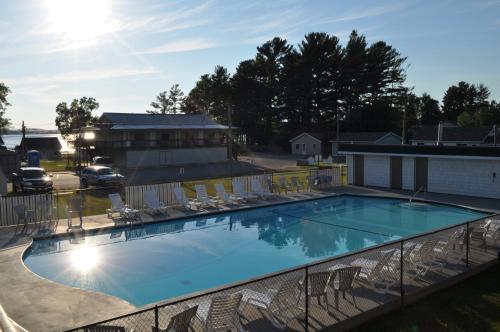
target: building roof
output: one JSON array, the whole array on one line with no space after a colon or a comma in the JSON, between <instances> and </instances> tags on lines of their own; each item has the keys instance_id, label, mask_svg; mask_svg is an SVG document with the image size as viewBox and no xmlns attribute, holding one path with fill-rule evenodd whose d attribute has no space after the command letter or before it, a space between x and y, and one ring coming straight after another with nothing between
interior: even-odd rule
<instances>
[{"instance_id":1,"label":"building roof","mask_svg":"<svg viewBox=\"0 0 500 332\"><path fill-rule=\"evenodd\" d=\"M487 138L489 133L492 131L492 127L479 127L473 128L451 127L443 126L443 134L442 141L465 142L483 142ZM422 126L418 127L414 127L409 130L409 140L418 141L437 141L438 131L438 126Z\"/></svg>"},{"instance_id":2,"label":"building roof","mask_svg":"<svg viewBox=\"0 0 500 332\"><path fill-rule=\"evenodd\" d=\"M292 142L296 140L305 135L311 136L313 138L320 142L321 142L329 137L328 133L320 132L303 132L301 133L289 140L289 142Z\"/></svg>"},{"instance_id":3,"label":"building roof","mask_svg":"<svg viewBox=\"0 0 500 332\"><path fill-rule=\"evenodd\" d=\"M376 142L385 136L392 135L396 136L400 138L400 136L390 131L386 131L382 132L340 132L340 136L338 141L335 139L330 142L372 142L372 143Z\"/></svg>"},{"instance_id":4,"label":"building roof","mask_svg":"<svg viewBox=\"0 0 500 332\"><path fill-rule=\"evenodd\" d=\"M196 114L160 114L138 113L111 113L105 112L98 121L102 124L107 124L111 125L111 129L119 130L128 129L226 129L229 127L217 123L210 117L206 115Z\"/></svg>"},{"instance_id":5,"label":"building roof","mask_svg":"<svg viewBox=\"0 0 500 332\"><path fill-rule=\"evenodd\" d=\"M426 145L378 145L368 144L364 145L358 144L341 144L339 147L339 152L346 154L371 154L394 155L430 156L449 156L462 157L466 156L471 157L483 157L496 159L500 159L500 147L476 147L460 146Z\"/></svg>"},{"instance_id":6,"label":"building roof","mask_svg":"<svg viewBox=\"0 0 500 332\"><path fill-rule=\"evenodd\" d=\"M27 150L44 150L53 149L58 151L62 149L62 146L60 142L58 137L53 136L51 137L27 137L23 138L20 145L23 146Z\"/></svg>"}]
</instances>

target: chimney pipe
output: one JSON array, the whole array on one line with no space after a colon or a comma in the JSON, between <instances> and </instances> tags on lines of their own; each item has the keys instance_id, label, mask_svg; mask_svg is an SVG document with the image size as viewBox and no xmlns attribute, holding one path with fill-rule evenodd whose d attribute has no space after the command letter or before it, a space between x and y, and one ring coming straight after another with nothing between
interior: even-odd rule
<instances>
[{"instance_id":1,"label":"chimney pipe","mask_svg":"<svg viewBox=\"0 0 500 332\"><path fill-rule=\"evenodd\" d=\"M443 134L443 123L440 121L438 125L438 132L436 145L440 145L442 144Z\"/></svg>"}]
</instances>

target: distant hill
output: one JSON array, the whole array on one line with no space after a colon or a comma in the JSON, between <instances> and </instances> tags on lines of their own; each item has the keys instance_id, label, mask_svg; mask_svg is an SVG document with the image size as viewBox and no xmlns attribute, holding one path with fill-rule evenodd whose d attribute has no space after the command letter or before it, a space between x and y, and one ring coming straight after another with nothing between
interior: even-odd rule
<instances>
[{"instance_id":1,"label":"distant hill","mask_svg":"<svg viewBox=\"0 0 500 332\"><path fill-rule=\"evenodd\" d=\"M57 134L60 132L56 129L49 130L45 129L33 128L29 128L26 130L26 134ZM15 135L18 134L22 134L22 130L20 129L12 129L4 131L4 134L11 134Z\"/></svg>"}]
</instances>

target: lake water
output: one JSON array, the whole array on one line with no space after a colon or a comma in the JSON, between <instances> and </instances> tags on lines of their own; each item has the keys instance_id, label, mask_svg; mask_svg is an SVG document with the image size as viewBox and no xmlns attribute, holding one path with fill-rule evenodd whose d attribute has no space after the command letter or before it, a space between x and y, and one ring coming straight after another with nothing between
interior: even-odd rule
<instances>
[{"instance_id":1,"label":"lake water","mask_svg":"<svg viewBox=\"0 0 500 332\"><path fill-rule=\"evenodd\" d=\"M22 138L22 134L6 134L8 135L3 135L1 136L4 142L5 146L9 149L14 149L16 146L20 144ZM25 136L30 137L58 137L59 141L60 141L62 146L62 150L60 151L72 151L72 150L69 146L68 148L68 143L64 140L60 134L28 134Z\"/></svg>"}]
</instances>

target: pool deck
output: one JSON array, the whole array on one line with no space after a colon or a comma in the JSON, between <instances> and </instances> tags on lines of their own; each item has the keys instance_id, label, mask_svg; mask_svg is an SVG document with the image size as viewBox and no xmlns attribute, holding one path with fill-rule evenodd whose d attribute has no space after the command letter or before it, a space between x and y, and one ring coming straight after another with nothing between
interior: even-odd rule
<instances>
[{"instance_id":1,"label":"pool deck","mask_svg":"<svg viewBox=\"0 0 500 332\"><path fill-rule=\"evenodd\" d=\"M60 331L77 326L113 317L133 311L137 308L121 299L98 293L73 288L44 279L34 274L25 267L22 261L22 254L31 242L33 236L37 236L37 230L33 229L31 234L16 234L16 227L2 227L0 233L0 303L11 318L25 328L31 331ZM264 201L256 201L241 207L263 206L291 201L315 198L333 194L350 194L404 198L411 197L411 192L388 190L377 188L342 186L323 191L317 191L293 193ZM418 198L444 203L461 205L496 212L500 211L500 200L441 194L428 193L419 195ZM104 215L84 217L84 228L88 230L116 226L115 222ZM180 210L168 208L168 217L160 220L173 219L200 213L188 213ZM55 233L66 233L66 220L60 220ZM232 209L224 206L218 209L212 209L201 213L219 212ZM155 221L150 215L146 215L142 218L145 223ZM263 330L268 330L262 325Z\"/></svg>"}]
</instances>

